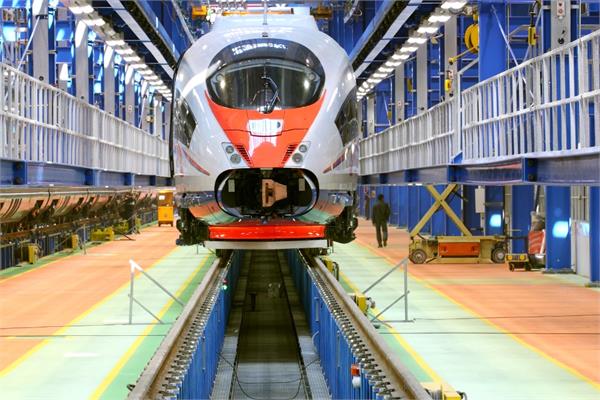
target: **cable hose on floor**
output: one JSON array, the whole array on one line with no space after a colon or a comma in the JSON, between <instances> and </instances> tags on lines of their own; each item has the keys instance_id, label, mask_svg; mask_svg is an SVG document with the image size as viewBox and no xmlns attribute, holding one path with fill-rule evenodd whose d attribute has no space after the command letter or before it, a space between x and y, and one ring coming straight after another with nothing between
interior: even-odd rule
<instances>
[{"instance_id":1,"label":"cable hose on floor","mask_svg":"<svg viewBox=\"0 0 600 400\"><path fill-rule=\"evenodd\" d=\"M298 382L298 386L295 393L292 397L275 399L271 398L260 398L254 397L247 393L242 386L242 384L262 384L262 382L244 382L239 380L237 373L237 366L232 364L219 353L219 356L232 368L233 372L233 376L238 386L244 395L251 399L256 400L270 400L268 399L277 400L292 400L296 398L299 394L303 379L302 376L296 379L288 381L274 382L269 382L275 384L282 384L289 383Z\"/></svg>"}]
</instances>

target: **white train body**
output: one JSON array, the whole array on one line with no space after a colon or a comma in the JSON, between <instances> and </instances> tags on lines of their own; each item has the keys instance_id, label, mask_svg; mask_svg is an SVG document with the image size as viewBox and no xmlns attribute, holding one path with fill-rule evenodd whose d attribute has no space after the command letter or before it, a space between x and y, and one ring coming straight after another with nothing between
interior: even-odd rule
<instances>
[{"instance_id":1,"label":"white train body","mask_svg":"<svg viewBox=\"0 0 600 400\"><path fill-rule=\"evenodd\" d=\"M345 242L352 240L355 226L354 208L358 163L358 125L355 97L355 77L346 53L333 39L318 30L313 17L303 15L268 15L264 25L264 15L256 16L231 16L218 18L210 32L199 39L183 55L176 72L172 116L172 171L177 190L181 219L179 226L182 242L188 244L208 240L274 240L324 238Z\"/></svg>"}]
</instances>

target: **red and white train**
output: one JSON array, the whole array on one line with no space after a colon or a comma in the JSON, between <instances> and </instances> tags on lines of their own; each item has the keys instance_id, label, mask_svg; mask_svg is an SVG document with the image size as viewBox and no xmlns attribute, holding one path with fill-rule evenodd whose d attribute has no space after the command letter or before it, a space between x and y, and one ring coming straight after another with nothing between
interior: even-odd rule
<instances>
[{"instance_id":1,"label":"red and white train","mask_svg":"<svg viewBox=\"0 0 600 400\"><path fill-rule=\"evenodd\" d=\"M172 172L178 195L180 244L191 244L209 241L259 241L325 239L346 243L353 240L357 222L355 217L359 127L355 97L355 77L345 51L330 37L319 31L311 15L255 15L219 17L212 30L197 41L182 56L175 75L171 131Z\"/></svg>"}]
</instances>

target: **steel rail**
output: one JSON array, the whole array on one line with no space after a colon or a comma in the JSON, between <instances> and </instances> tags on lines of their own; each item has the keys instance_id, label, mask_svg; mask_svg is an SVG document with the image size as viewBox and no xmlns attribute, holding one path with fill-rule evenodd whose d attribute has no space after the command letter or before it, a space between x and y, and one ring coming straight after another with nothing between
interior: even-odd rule
<instances>
[{"instance_id":1,"label":"steel rail","mask_svg":"<svg viewBox=\"0 0 600 400\"><path fill-rule=\"evenodd\" d=\"M373 371L380 381L381 393L389 394L393 398L425 399L431 400L431 397L423 387L389 347L370 322L349 297L341 285L327 269L320 258L316 257L310 260L314 268L308 269L315 279L315 283L323 293L324 297L329 299L333 308L333 312L339 320L342 320L342 328L353 343L353 349L361 350L365 356L361 361L361 368Z\"/></svg>"},{"instance_id":2,"label":"steel rail","mask_svg":"<svg viewBox=\"0 0 600 400\"><path fill-rule=\"evenodd\" d=\"M207 321L207 317L213 307L221 287L221 283L227 271L231 258L217 258L210 267L202 281L184 308L181 314L173 325L129 394L127 399L156 399L171 395L175 396L181 382L178 377L185 368L185 359L191 352L191 348L201 334Z\"/></svg>"}]
</instances>

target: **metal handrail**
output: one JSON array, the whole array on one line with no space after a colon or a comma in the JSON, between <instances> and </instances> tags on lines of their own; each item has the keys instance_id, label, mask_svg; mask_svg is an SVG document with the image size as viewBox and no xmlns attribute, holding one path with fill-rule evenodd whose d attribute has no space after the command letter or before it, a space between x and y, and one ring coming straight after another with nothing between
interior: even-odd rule
<instances>
[{"instance_id":1,"label":"metal handrail","mask_svg":"<svg viewBox=\"0 0 600 400\"><path fill-rule=\"evenodd\" d=\"M379 133L360 140L360 175L369 175L451 164L455 155L462 154L462 162L475 162L479 160L491 160L549 151L571 152L582 151L587 148L600 148L600 77L600 29L572 42L533 58L467 89L454 98L441 103L418 115L401 122Z\"/></svg>"},{"instance_id":2,"label":"metal handrail","mask_svg":"<svg viewBox=\"0 0 600 400\"><path fill-rule=\"evenodd\" d=\"M40 81L4 63L0 63L0 158L10 160L49 163L101 170L160 176L169 176L168 142L158 136L152 135L90 104L46 83Z\"/></svg>"}]
</instances>

